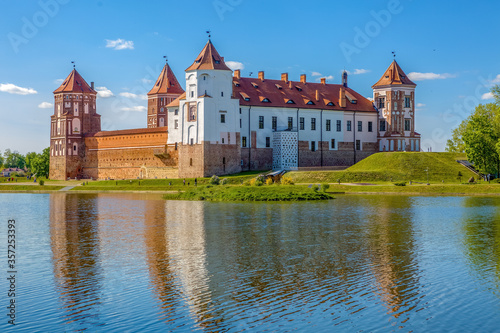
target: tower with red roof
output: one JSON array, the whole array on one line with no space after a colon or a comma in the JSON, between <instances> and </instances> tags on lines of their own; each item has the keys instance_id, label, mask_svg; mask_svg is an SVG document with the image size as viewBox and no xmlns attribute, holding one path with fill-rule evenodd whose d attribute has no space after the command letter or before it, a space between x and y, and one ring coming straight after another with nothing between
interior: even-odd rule
<instances>
[{"instance_id":1,"label":"tower with red roof","mask_svg":"<svg viewBox=\"0 0 500 333\"><path fill-rule=\"evenodd\" d=\"M420 135L415 130L415 92L416 84L412 82L401 68L398 63L394 60L387 69L378 82L372 86L374 94L374 103L379 112L379 128L379 151L420 151Z\"/></svg>"},{"instance_id":2,"label":"tower with red roof","mask_svg":"<svg viewBox=\"0 0 500 333\"><path fill-rule=\"evenodd\" d=\"M76 70L75 68L63 82L59 88L54 91L54 113L51 117L50 142L50 172L49 177L52 179L63 179L81 177L83 172L82 166L83 160L86 154L85 139L85 135L91 135L100 131L101 129L100 115L96 113L96 101L97 93L93 87L93 82L90 86Z\"/></svg>"}]
</instances>

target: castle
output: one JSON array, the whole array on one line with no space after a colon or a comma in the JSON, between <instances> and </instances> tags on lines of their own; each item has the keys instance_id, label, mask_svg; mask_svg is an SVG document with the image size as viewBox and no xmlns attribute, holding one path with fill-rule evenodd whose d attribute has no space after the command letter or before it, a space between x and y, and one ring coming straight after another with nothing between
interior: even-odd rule
<instances>
[{"instance_id":1,"label":"castle","mask_svg":"<svg viewBox=\"0 0 500 333\"><path fill-rule=\"evenodd\" d=\"M210 40L185 72L185 92L167 62L148 95L147 128L101 132L101 120L96 107L97 91L74 69L54 93L54 113L51 117L50 179L85 178L102 179L203 177L236 173L248 170L262 170L279 169L294 170L304 167L326 167L351 165L375 152L384 151L420 151L420 135L415 130L415 85L394 60L378 82L373 85L373 102L348 87L348 74L344 71L341 84L327 84L325 78L319 83L308 82L305 75L300 75L300 81L290 81L287 73L282 74L280 80L265 79L265 72L259 72L256 78L242 77L239 70L231 71Z\"/></svg>"}]
</instances>

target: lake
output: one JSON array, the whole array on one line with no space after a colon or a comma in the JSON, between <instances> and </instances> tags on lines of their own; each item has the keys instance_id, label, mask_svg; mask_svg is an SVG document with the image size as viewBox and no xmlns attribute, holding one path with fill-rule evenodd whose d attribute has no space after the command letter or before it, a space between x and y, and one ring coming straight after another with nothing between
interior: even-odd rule
<instances>
[{"instance_id":1,"label":"lake","mask_svg":"<svg viewBox=\"0 0 500 333\"><path fill-rule=\"evenodd\" d=\"M500 198L360 195L345 195L328 202L266 203L227 203L164 201L159 194L0 194L0 214L3 227L0 233L0 250L3 254L0 275L0 331L53 332L108 332L183 331L230 332L246 331L385 332L500 331ZM16 220L15 326L8 324L9 288L7 260L7 223L10 218Z\"/></svg>"}]
</instances>

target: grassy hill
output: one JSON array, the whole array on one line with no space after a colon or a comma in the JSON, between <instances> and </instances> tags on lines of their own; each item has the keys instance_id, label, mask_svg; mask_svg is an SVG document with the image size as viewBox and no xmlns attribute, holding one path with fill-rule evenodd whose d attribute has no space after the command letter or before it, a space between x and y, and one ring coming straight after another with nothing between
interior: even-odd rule
<instances>
[{"instance_id":1,"label":"grassy hill","mask_svg":"<svg viewBox=\"0 0 500 333\"><path fill-rule=\"evenodd\" d=\"M459 171L463 174L462 182L466 182L472 176L477 177L476 175L455 161L467 159L464 154L450 153L406 152L383 152L374 154L343 171L325 171L291 172L288 174L296 183L307 182L336 182L340 179L341 182L389 182L408 181L427 182L427 174L426 169L428 169L429 181L432 182L459 183L457 176Z\"/></svg>"}]
</instances>

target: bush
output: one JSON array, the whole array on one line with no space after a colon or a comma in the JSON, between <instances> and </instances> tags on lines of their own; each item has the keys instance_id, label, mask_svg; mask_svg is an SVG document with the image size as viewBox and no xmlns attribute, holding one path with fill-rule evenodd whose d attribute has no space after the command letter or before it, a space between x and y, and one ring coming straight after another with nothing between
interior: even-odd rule
<instances>
[{"instance_id":1,"label":"bush","mask_svg":"<svg viewBox=\"0 0 500 333\"><path fill-rule=\"evenodd\" d=\"M291 177L285 177L285 176L281 178L281 184L284 185L294 185L294 183Z\"/></svg>"},{"instance_id":2,"label":"bush","mask_svg":"<svg viewBox=\"0 0 500 333\"><path fill-rule=\"evenodd\" d=\"M312 185L312 187L311 187L314 192L318 192L320 188L320 185Z\"/></svg>"},{"instance_id":3,"label":"bush","mask_svg":"<svg viewBox=\"0 0 500 333\"><path fill-rule=\"evenodd\" d=\"M217 175L213 175L210 179L210 184L214 185L218 185L220 184L220 180L218 176Z\"/></svg>"},{"instance_id":4,"label":"bush","mask_svg":"<svg viewBox=\"0 0 500 333\"><path fill-rule=\"evenodd\" d=\"M330 187L330 185L326 183L322 183L324 184L321 184L321 188L322 192L326 192Z\"/></svg>"},{"instance_id":5,"label":"bush","mask_svg":"<svg viewBox=\"0 0 500 333\"><path fill-rule=\"evenodd\" d=\"M219 183L222 185L226 185L228 183L228 179L226 178L222 179L223 180Z\"/></svg>"},{"instance_id":6,"label":"bush","mask_svg":"<svg viewBox=\"0 0 500 333\"><path fill-rule=\"evenodd\" d=\"M394 183L395 186L406 186L406 182L397 182L399 183Z\"/></svg>"},{"instance_id":7,"label":"bush","mask_svg":"<svg viewBox=\"0 0 500 333\"><path fill-rule=\"evenodd\" d=\"M42 186L44 185L44 180L39 180L39 185Z\"/></svg>"},{"instance_id":8,"label":"bush","mask_svg":"<svg viewBox=\"0 0 500 333\"><path fill-rule=\"evenodd\" d=\"M253 186L260 186L264 185L264 176L260 175L259 176L250 180L250 185Z\"/></svg>"},{"instance_id":9,"label":"bush","mask_svg":"<svg viewBox=\"0 0 500 333\"><path fill-rule=\"evenodd\" d=\"M265 184L268 185L272 185L274 183L272 178L270 176L268 179L267 177Z\"/></svg>"}]
</instances>

